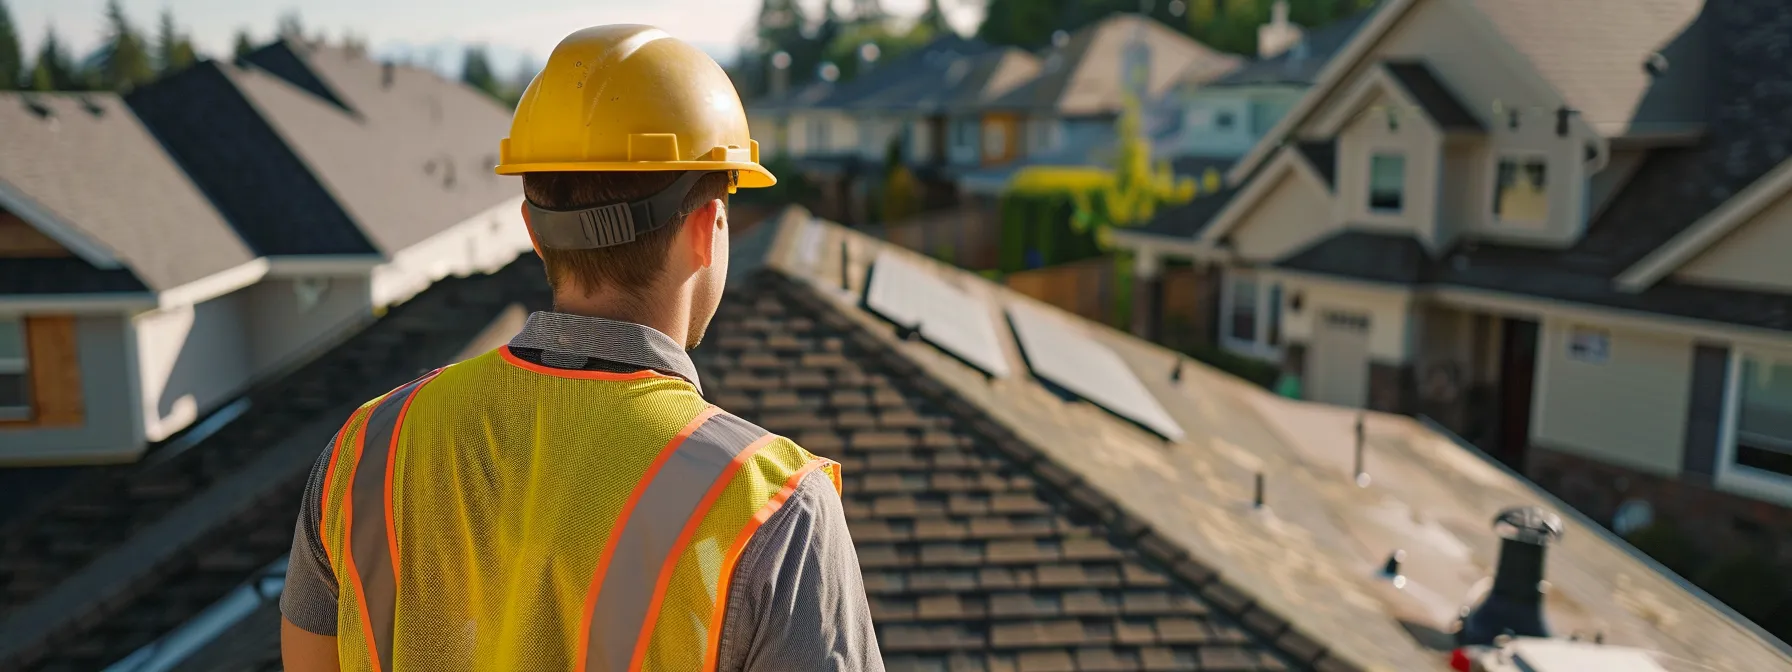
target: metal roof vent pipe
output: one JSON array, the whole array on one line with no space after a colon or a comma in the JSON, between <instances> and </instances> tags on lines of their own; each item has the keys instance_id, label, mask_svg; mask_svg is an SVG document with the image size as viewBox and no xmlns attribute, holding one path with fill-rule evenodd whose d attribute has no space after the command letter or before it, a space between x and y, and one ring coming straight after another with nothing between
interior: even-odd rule
<instances>
[{"instance_id":1,"label":"metal roof vent pipe","mask_svg":"<svg viewBox=\"0 0 1792 672\"><path fill-rule=\"evenodd\" d=\"M1460 621L1456 634L1457 645L1492 645L1498 636L1531 637L1550 637L1543 611L1543 600L1549 586L1543 577L1547 547L1561 538L1562 526L1559 516L1536 507L1515 507L1502 510L1493 523L1494 529L1502 538L1499 556L1491 588L1483 600Z\"/></svg>"},{"instance_id":2,"label":"metal roof vent pipe","mask_svg":"<svg viewBox=\"0 0 1792 672\"><path fill-rule=\"evenodd\" d=\"M388 60L382 63L381 82L382 89L388 90L392 87L395 77L395 65L392 61Z\"/></svg>"}]
</instances>

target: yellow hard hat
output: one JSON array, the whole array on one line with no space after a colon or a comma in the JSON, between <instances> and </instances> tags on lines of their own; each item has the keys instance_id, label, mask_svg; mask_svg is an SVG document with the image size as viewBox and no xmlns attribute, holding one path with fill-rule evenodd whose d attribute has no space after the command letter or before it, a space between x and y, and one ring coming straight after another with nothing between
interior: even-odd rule
<instances>
[{"instance_id":1,"label":"yellow hard hat","mask_svg":"<svg viewBox=\"0 0 1792 672\"><path fill-rule=\"evenodd\" d=\"M619 24L580 29L561 41L519 100L509 137L500 142L498 175L553 171L732 171L740 188L769 187L777 180L759 161L759 144L750 139L745 110L733 85L724 70L706 53L651 26Z\"/></svg>"}]
</instances>

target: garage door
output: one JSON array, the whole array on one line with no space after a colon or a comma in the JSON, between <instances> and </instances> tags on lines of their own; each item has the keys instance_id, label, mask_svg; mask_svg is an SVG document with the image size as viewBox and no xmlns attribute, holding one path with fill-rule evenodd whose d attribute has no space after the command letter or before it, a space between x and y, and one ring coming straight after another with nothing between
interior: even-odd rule
<instances>
[{"instance_id":1,"label":"garage door","mask_svg":"<svg viewBox=\"0 0 1792 672\"><path fill-rule=\"evenodd\" d=\"M1369 315L1333 310L1322 310L1315 326L1309 365L1312 372L1310 384L1310 398L1320 402L1359 408L1366 405L1368 384L1370 319Z\"/></svg>"}]
</instances>

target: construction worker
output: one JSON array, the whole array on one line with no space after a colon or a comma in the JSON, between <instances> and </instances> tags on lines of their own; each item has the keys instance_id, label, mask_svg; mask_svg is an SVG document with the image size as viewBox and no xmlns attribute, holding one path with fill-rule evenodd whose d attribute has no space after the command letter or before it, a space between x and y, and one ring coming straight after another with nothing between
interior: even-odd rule
<instances>
[{"instance_id":1,"label":"construction worker","mask_svg":"<svg viewBox=\"0 0 1792 672\"><path fill-rule=\"evenodd\" d=\"M556 310L534 313L507 346L424 375L359 408L343 426L312 472L297 525L283 601L282 649L287 670L882 670L858 564L842 514L839 466L705 402L688 350L698 344L720 301L728 260L727 196L737 188L772 186L734 88L723 70L701 51L650 26L612 25L579 30L561 42L520 100L509 136L500 143L498 174L522 176L525 220L552 287Z\"/></svg>"}]
</instances>

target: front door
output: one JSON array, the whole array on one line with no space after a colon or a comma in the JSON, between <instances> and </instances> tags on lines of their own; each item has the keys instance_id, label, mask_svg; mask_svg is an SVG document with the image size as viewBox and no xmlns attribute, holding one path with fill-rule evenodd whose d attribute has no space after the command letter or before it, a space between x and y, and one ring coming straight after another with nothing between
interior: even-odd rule
<instances>
[{"instance_id":1,"label":"front door","mask_svg":"<svg viewBox=\"0 0 1792 672\"><path fill-rule=\"evenodd\" d=\"M1367 399L1369 370L1369 337L1371 321L1369 315L1321 309L1318 314L1314 329L1312 350L1309 355L1310 387L1309 398L1320 402L1356 408L1365 407Z\"/></svg>"},{"instance_id":2,"label":"front door","mask_svg":"<svg viewBox=\"0 0 1792 672\"><path fill-rule=\"evenodd\" d=\"M1495 457L1521 473L1528 450L1534 377L1538 345L1538 323L1534 321L1508 318L1502 324L1500 387L1500 419Z\"/></svg>"}]
</instances>

